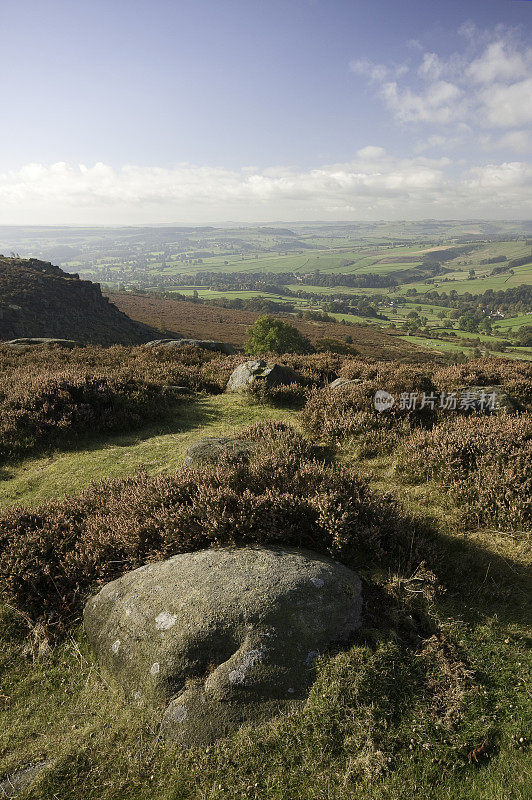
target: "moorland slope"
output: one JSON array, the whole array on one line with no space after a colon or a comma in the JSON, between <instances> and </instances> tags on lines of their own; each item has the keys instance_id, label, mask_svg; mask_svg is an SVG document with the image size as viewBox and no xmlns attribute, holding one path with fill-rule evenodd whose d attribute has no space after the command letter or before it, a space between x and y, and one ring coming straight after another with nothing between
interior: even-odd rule
<instances>
[{"instance_id":1,"label":"moorland slope","mask_svg":"<svg viewBox=\"0 0 532 800\"><path fill-rule=\"evenodd\" d=\"M22 796L30 800L249 800L363 800L412 800L429 797L439 800L528 800L530 793L530 561L532 424L532 366L501 359L480 359L457 365L399 365L331 353L277 357L300 374L300 385L230 394L223 389L242 356L198 350L131 347L18 350L0 345L0 469L0 794L22 776L39 774ZM333 558L362 577L362 626L350 642L333 644L309 668L310 693L296 708L256 726L248 725L207 747L185 748L163 737L159 714L134 703L107 674L91 648L80 622L85 600L99 588L135 569L175 555L237 546L305 548ZM396 404L385 412L374 412L375 391L384 388L394 396L463 397L477 386L491 387L513 399L511 408L490 413L438 404ZM214 464L186 465L190 448L212 436L236 438L247 445L248 458L220 457ZM341 389L331 386L336 376L351 381ZM205 673L207 681L217 666L213 659Z\"/></svg>"},{"instance_id":2,"label":"moorland slope","mask_svg":"<svg viewBox=\"0 0 532 800\"><path fill-rule=\"evenodd\" d=\"M227 309L214 305L177 300L161 296L127 292L111 292L107 293L111 302L130 317L144 324L179 331L185 338L214 339L240 346L244 344L247 329L258 319L259 313L235 309ZM349 342L358 353L364 357L390 361L395 360L416 363L438 360L438 354L404 341L396 336L365 325L349 325L340 323L304 320L287 314L275 313L279 317L286 317L306 337L315 345L321 340L334 340L341 343Z\"/></svg>"}]
</instances>

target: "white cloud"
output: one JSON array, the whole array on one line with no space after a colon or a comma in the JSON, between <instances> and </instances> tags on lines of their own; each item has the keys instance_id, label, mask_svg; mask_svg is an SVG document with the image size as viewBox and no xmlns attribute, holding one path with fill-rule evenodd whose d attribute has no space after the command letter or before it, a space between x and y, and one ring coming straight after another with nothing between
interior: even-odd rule
<instances>
[{"instance_id":1,"label":"white cloud","mask_svg":"<svg viewBox=\"0 0 532 800\"><path fill-rule=\"evenodd\" d=\"M306 170L278 167L260 171L248 168L238 171L186 164L168 168L128 165L116 170L107 164L73 165L62 162L53 165L29 164L0 176L0 222L5 224L46 223L125 224L163 222L176 223L215 223L230 219L243 222L258 222L285 219L361 219L475 216L526 217L532 213L532 166L521 162L507 162L476 167L460 177L450 159L421 157L402 159L392 157L379 147L371 145L359 151L353 161Z\"/></svg>"},{"instance_id":2,"label":"white cloud","mask_svg":"<svg viewBox=\"0 0 532 800\"><path fill-rule=\"evenodd\" d=\"M481 188L507 188L525 186L530 186L532 183L532 165L521 162L508 162L500 164L491 164L470 168L470 174L471 178L465 184L473 183Z\"/></svg>"},{"instance_id":3,"label":"white cloud","mask_svg":"<svg viewBox=\"0 0 532 800\"><path fill-rule=\"evenodd\" d=\"M447 124L464 116L465 113L461 90L453 84L445 81L435 81L422 93L417 93L408 88L401 90L396 81L383 84L381 92L388 106L393 112L398 120L402 122L420 122L434 124Z\"/></svg>"},{"instance_id":4,"label":"white cloud","mask_svg":"<svg viewBox=\"0 0 532 800\"><path fill-rule=\"evenodd\" d=\"M532 122L532 77L509 85L497 84L491 86L483 91L480 96L483 106L481 110L483 123L491 127L515 127L524 125Z\"/></svg>"},{"instance_id":5,"label":"white cloud","mask_svg":"<svg viewBox=\"0 0 532 800\"><path fill-rule=\"evenodd\" d=\"M498 148L511 150L518 153L532 152L532 133L525 130L516 130L507 133L494 142L494 146Z\"/></svg>"},{"instance_id":6,"label":"white cloud","mask_svg":"<svg viewBox=\"0 0 532 800\"><path fill-rule=\"evenodd\" d=\"M448 151L456 148L462 145L471 132L469 126L464 123L459 123L453 126L452 133L448 135L437 134L433 134L425 138L420 140L415 144L414 151L420 153L430 150Z\"/></svg>"},{"instance_id":7,"label":"white cloud","mask_svg":"<svg viewBox=\"0 0 532 800\"><path fill-rule=\"evenodd\" d=\"M498 26L493 31L481 31L471 23L466 23L459 31L468 41L463 51L446 56L433 52L419 53L417 67L398 71L395 65L375 64L365 59L358 59L356 73L367 77L397 121L401 125L450 126L459 121L468 122L471 128L516 128L532 124L532 49L519 42L515 31Z\"/></svg>"},{"instance_id":8,"label":"white cloud","mask_svg":"<svg viewBox=\"0 0 532 800\"><path fill-rule=\"evenodd\" d=\"M400 77L404 75L408 72L408 66L405 64L391 64L389 65L377 64L366 58L351 61L349 65L350 69L353 73L367 77L371 82L378 83L391 79Z\"/></svg>"},{"instance_id":9,"label":"white cloud","mask_svg":"<svg viewBox=\"0 0 532 800\"><path fill-rule=\"evenodd\" d=\"M385 156L386 152L384 148L377 146L367 146L357 151L357 155L360 159L367 160L372 160L379 159Z\"/></svg>"},{"instance_id":10,"label":"white cloud","mask_svg":"<svg viewBox=\"0 0 532 800\"><path fill-rule=\"evenodd\" d=\"M522 53L513 50L508 42L496 41L488 45L480 57L472 61L467 70L468 75L476 82L485 83L491 83L497 81L510 81L526 76L530 68L531 56L531 51L527 50Z\"/></svg>"},{"instance_id":11,"label":"white cloud","mask_svg":"<svg viewBox=\"0 0 532 800\"><path fill-rule=\"evenodd\" d=\"M445 71L445 66L435 53L425 53L421 64L418 68L418 73L422 78L436 80L440 79Z\"/></svg>"}]
</instances>

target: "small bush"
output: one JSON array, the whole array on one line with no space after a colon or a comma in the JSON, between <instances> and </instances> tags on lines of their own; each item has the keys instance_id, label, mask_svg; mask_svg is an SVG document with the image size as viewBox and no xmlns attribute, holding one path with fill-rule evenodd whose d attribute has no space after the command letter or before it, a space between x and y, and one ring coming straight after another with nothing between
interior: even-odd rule
<instances>
[{"instance_id":1,"label":"small bush","mask_svg":"<svg viewBox=\"0 0 532 800\"><path fill-rule=\"evenodd\" d=\"M265 315L258 318L254 324L248 329L245 347L246 352L253 355L261 355L269 353L281 354L286 353L311 353L313 349L308 339L300 333L296 327L287 322L270 316Z\"/></svg>"},{"instance_id":2,"label":"small bush","mask_svg":"<svg viewBox=\"0 0 532 800\"><path fill-rule=\"evenodd\" d=\"M178 396L176 387L218 393L223 391L237 359L190 347L172 351L140 347L90 347L65 350L45 348L18 352L0 345L0 460L23 456L35 449L67 442L78 436L95 435L138 427L165 414Z\"/></svg>"},{"instance_id":3,"label":"small bush","mask_svg":"<svg viewBox=\"0 0 532 800\"><path fill-rule=\"evenodd\" d=\"M66 372L57 374L30 376L6 392L0 402L0 459L23 455L38 447L48 446L91 433L103 433L130 429L155 416L166 413L176 397L162 387L136 379L115 379L105 376L95 376Z\"/></svg>"},{"instance_id":4,"label":"small bush","mask_svg":"<svg viewBox=\"0 0 532 800\"><path fill-rule=\"evenodd\" d=\"M316 387L309 393L307 403L302 413L302 422L312 434L339 440L352 435L367 434L371 431L389 432L391 438L401 438L417 427L428 428L450 417L459 415L460 411L451 411L439 408L440 395L465 389L470 386L500 386L508 394L514 406L523 410L532 408L532 370L528 364L517 364L494 359L486 359L462 365L442 368L431 366L392 365L385 362L368 363L357 359L343 359L339 369L339 376L356 383L332 390ZM375 411L373 401L378 389L384 390L394 397L396 405L384 412ZM401 407L401 397L413 393L418 399L415 408ZM433 409L429 403L421 408L423 394L436 397Z\"/></svg>"},{"instance_id":5,"label":"small bush","mask_svg":"<svg viewBox=\"0 0 532 800\"><path fill-rule=\"evenodd\" d=\"M386 430L395 435L416 425L430 425L437 419L438 409L426 405L422 409L419 404L413 409L401 408L399 400L401 393L435 393L435 387L428 375L415 368L403 366L393 369L388 365L380 369L377 365L371 366L358 362L345 362L341 370L341 375L349 380L356 380L360 382L333 389L318 388L310 392L308 401L302 413L302 422L313 434L336 440L374 430ZM377 390L384 390L394 396L396 404L386 412L376 412L374 405L374 398Z\"/></svg>"},{"instance_id":6,"label":"small bush","mask_svg":"<svg viewBox=\"0 0 532 800\"><path fill-rule=\"evenodd\" d=\"M270 387L261 382L254 382L247 389L247 393L249 397L258 402L272 405L276 407L302 407L305 403L307 397L307 393L305 387L297 383L287 384Z\"/></svg>"}]
</instances>

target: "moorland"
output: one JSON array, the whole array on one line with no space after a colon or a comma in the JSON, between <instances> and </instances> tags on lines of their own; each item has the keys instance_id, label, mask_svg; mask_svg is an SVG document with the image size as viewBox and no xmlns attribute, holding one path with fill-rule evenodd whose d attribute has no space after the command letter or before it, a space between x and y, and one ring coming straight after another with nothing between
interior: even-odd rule
<instances>
[{"instance_id":1,"label":"moorland","mask_svg":"<svg viewBox=\"0 0 532 800\"><path fill-rule=\"evenodd\" d=\"M299 381L287 386L253 386L241 393L225 393L226 382L245 354L228 356L191 347L170 350L140 346L12 347L0 346L0 470L1 685L0 778L34 763L45 767L23 796L31 800L237 798L449 798L525 800L530 784L530 559L532 426L531 365L506 358L481 358L448 365L439 358L413 364L331 351L269 356L295 370ZM130 569L173 554L221 545L280 544L311 548L356 569L363 581L363 626L351 646L333 648L315 661L309 699L291 712L257 726L247 726L209 746L185 750L165 740L154 717L127 702L97 662L86 641L79 616L85 600L98 587ZM229 435L256 445L248 461L226 456L214 464L182 466L188 448L202 438ZM480 387L495 389L505 407L491 413L441 407L438 398ZM413 406L397 402L389 412L377 413L372 400L380 388L399 398L416 394L437 399ZM350 382L331 389L337 377Z\"/></svg>"}]
</instances>

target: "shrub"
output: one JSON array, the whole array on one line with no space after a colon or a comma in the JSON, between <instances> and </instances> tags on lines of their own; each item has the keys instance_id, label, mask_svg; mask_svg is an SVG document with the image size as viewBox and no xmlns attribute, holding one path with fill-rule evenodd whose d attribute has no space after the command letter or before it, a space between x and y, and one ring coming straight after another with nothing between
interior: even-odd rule
<instances>
[{"instance_id":1,"label":"shrub","mask_svg":"<svg viewBox=\"0 0 532 800\"><path fill-rule=\"evenodd\" d=\"M270 316L265 315L258 318L254 324L248 329L245 347L246 352L253 355L262 355L268 353L282 354L287 353L309 353L313 351L309 340L300 333L297 328L289 323Z\"/></svg>"},{"instance_id":2,"label":"shrub","mask_svg":"<svg viewBox=\"0 0 532 800\"><path fill-rule=\"evenodd\" d=\"M275 425L250 428L246 435L260 444L249 464L224 459L215 467L185 470L170 476L138 477L95 485L77 496L49 503L31 512L13 508L0 519L0 571L3 595L32 619L62 625L76 617L89 593L100 585L151 560L207 547L250 543L307 547L333 556L356 567L378 559L410 557L414 528L412 520L402 514L393 498L372 493L366 482L345 468L327 466L314 460L305 440L291 428Z\"/></svg>"},{"instance_id":3,"label":"shrub","mask_svg":"<svg viewBox=\"0 0 532 800\"><path fill-rule=\"evenodd\" d=\"M352 345L352 338L350 342L346 341L352 337L346 337L346 340L343 342L336 339L326 338L318 339L314 345L317 352L328 352L351 356L352 357L359 355L358 351Z\"/></svg>"},{"instance_id":4,"label":"shrub","mask_svg":"<svg viewBox=\"0 0 532 800\"><path fill-rule=\"evenodd\" d=\"M306 400L307 395L305 387L297 383L287 384L269 387L264 382L254 382L246 389L248 396L261 403L268 404L278 407L302 407Z\"/></svg>"},{"instance_id":5,"label":"shrub","mask_svg":"<svg viewBox=\"0 0 532 800\"><path fill-rule=\"evenodd\" d=\"M110 348L88 347L71 350L39 349L16 351L0 345L0 460L22 456L39 447L53 446L80 436L135 428L165 414L178 396L176 387L219 393L223 390L237 359L189 347L173 351L156 348L114 346Z\"/></svg>"},{"instance_id":6,"label":"shrub","mask_svg":"<svg viewBox=\"0 0 532 800\"><path fill-rule=\"evenodd\" d=\"M433 409L428 404L422 409L419 400L415 408L401 408L400 394L433 395L437 398L443 393L463 390L470 386L501 386L506 392L514 405L523 410L532 408L532 370L529 364L518 364L496 359L483 359L463 365L446 367L398 365L381 362L368 363L358 359L344 359L339 368L340 376L356 383L332 390L316 388L308 393L308 400L300 418L308 430L314 434L338 440L354 434L366 434L370 431L384 431L395 437L402 437L416 427L429 427L454 415L451 411L439 409L438 398ZM382 389L393 395L396 404L390 409L379 413L374 410L373 400L377 389Z\"/></svg>"},{"instance_id":7,"label":"shrub","mask_svg":"<svg viewBox=\"0 0 532 800\"><path fill-rule=\"evenodd\" d=\"M410 431L412 425L430 425L437 417L438 411L428 405L411 409L400 407L399 398L402 393L430 393L436 390L430 376L418 368L405 366L396 367L380 364L369 365L358 361L345 361L340 371L342 377L360 382L331 390L326 388L309 391L309 398L301 416L302 422L308 430L314 434L337 440L353 435L365 433L374 430L384 430L395 436ZM375 394L379 389L389 392L396 400L395 406L385 412L376 412L374 405Z\"/></svg>"}]
</instances>

